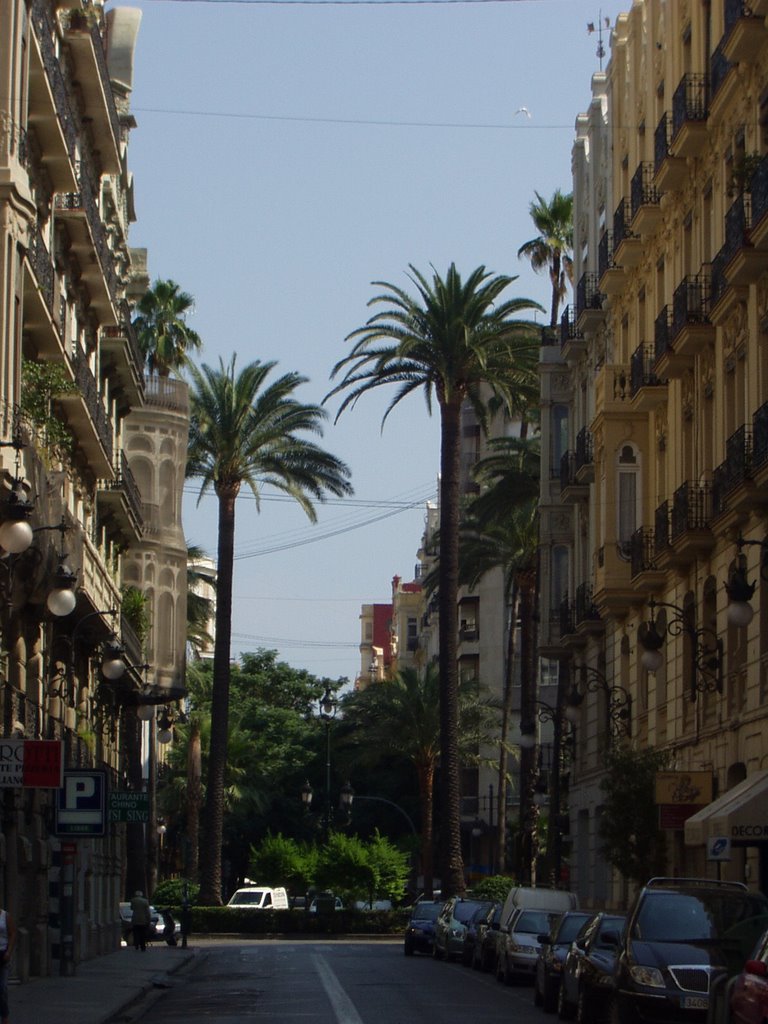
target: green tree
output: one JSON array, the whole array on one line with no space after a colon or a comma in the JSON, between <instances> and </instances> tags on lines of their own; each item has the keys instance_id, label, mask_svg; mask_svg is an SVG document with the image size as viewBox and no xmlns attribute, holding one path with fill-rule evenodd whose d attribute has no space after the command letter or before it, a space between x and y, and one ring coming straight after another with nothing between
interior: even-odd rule
<instances>
[{"instance_id":1,"label":"green tree","mask_svg":"<svg viewBox=\"0 0 768 1024\"><path fill-rule=\"evenodd\" d=\"M419 794L421 829L421 862L425 890L431 893L433 873L433 800L435 773L440 757L440 677L436 666L430 663L422 673L413 668L404 668L395 677L349 695L343 702L343 731L340 746L352 744L360 760L371 762L393 754L409 760L415 768ZM481 737L486 732L493 711L480 697L476 680L458 683L458 719L459 755L465 763L475 757Z\"/></svg>"},{"instance_id":2,"label":"green tree","mask_svg":"<svg viewBox=\"0 0 768 1024\"><path fill-rule=\"evenodd\" d=\"M171 372L178 372L189 365L189 352L200 349L202 343L198 334L187 325L187 317L192 313L194 301L191 295L180 290L180 286L174 281L157 279L137 304L138 315L133 322L141 349L146 359L149 372L167 378Z\"/></svg>"},{"instance_id":3,"label":"green tree","mask_svg":"<svg viewBox=\"0 0 768 1024\"><path fill-rule=\"evenodd\" d=\"M191 413L187 476L202 479L200 497L212 487L218 499L218 528L216 628L213 664L212 723L202 851L201 902L218 906L221 902L221 849L224 821L224 779L227 761L233 573L236 499L244 482L250 487L258 504L264 487L281 491L293 497L313 523L316 519L315 501L323 501L328 493L338 496L351 493L348 468L337 458L303 435L321 435L325 412L317 406L299 402L294 392L306 379L294 372L267 382L276 363L252 362L237 374L234 356L229 365L190 367L193 388L190 395Z\"/></svg>"},{"instance_id":4,"label":"green tree","mask_svg":"<svg viewBox=\"0 0 768 1024\"><path fill-rule=\"evenodd\" d=\"M333 892L343 898L345 902L367 898L369 893L375 889L376 876L365 843L355 836L347 836L338 832L331 832L327 843L317 848L317 863L315 877L316 884L319 889Z\"/></svg>"},{"instance_id":5,"label":"green tree","mask_svg":"<svg viewBox=\"0 0 768 1024\"><path fill-rule=\"evenodd\" d=\"M666 869L665 835L659 826L658 809L655 800L655 775L667 766L670 752L651 748L635 750L622 746L616 746L607 752L605 762L605 774L599 785L605 796L599 827L599 836L602 841L601 854L628 880L641 884L650 876L664 874Z\"/></svg>"},{"instance_id":6,"label":"green tree","mask_svg":"<svg viewBox=\"0 0 768 1024\"><path fill-rule=\"evenodd\" d=\"M310 854L306 847L285 836L268 834L258 845L251 848L250 871L260 885L286 887L292 895L302 895L306 893L313 877L316 860L314 854Z\"/></svg>"},{"instance_id":7,"label":"green tree","mask_svg":"<svg viewBox=\"0 0 768 1024\"><path fill-rule=\"evenodd\" d=\"M471 405L482 428L487 428L486 396L488 391L512 413L531 403L537 392L535 368L538 350L531 324L518 318L522 312L542 308L527 298L501 301L502 294L515 278L490 275L481 265L464 282L452 263L444 280L434 269L431 283L411 264L409 277L417 292L416 297L388 282L373 282L385 290L368 301L370 306L385 306L347 337L354 342L352 351L334 366L331 377L342 376L327 398L346 391L336 418L368 392L388 384L397 388L384 416L384 420L399 402L416 391L423 391L429 411L436 400L440 414L439 656L441 736L441 798L443 825L442 871L443 889L448 894L464 892L460 823L460 769L458 731L458 651L457 647L458 551L460 504L461 409L465 401Z\"/></svg>"},{"instance_id":8,"label":"green tree","mask_svg":"<svg viewBox=\"0 0 768 1024\"><path fill-rule=\"evenodd\" d=\"M378 829L367 845L367 853L373 876L373 886L367 896L370 903L375 899L388 899L394 902L401 900L404 894L409 873L408 854L398 849L385 837L379 834Z\"/></svg>"},{"instance_id":9,"label":"green tree","mask_svg":"<svg viewBox=\"0 0 768 1024\"><path fill-rule=\"evenodd\" d=\"M573 194L563 194L558 188L548 203L538 192L535 192L536 199L530 203L529 213L539 234L525 243L518 249L518 257L529 259L534 271L548 271L552 289L550 313L550 326L557 325L559 308L566 295L568 284L572 284L573 270Z\"/></svg>"},{"instance_id":10,"label":"green tree","mask_svg":"<svg viewBox=\"0 0 768 1024\"><path fill-rule=\"evenodd\" d=\"M513 707L515 650L518 621L523 631L532 629L538 536L539 445L538 438L522 441L510 437L491 442L489 455L475 466L475 477L485 488L470 506L461 531L460 546L460 581L471 587L476 586L483 576L498 568L502 571L504 600L508 609L502 697L497 786L497 862L502 868L506 862L507 808L509 733ZM530 649L531 639L525 649Z\"/></svg>"}]
</instances>

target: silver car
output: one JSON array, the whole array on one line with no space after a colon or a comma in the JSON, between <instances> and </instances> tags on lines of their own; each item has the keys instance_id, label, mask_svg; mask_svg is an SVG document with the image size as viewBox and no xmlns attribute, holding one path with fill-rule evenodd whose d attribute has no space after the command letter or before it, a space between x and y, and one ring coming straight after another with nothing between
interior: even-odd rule
<instances>
[{"instance_id":1,"label":"silver car","mask_svg":"<svg viewBox=\"0 0 768 1024\"><path fill-rule=\"evenodd\" d=\"M524 979L533 980L540 948L539 936L552 930L561 916L560 912L520 908L513 912L506 927L502 928L503 934L499 942L496 972L497 980L509 984L515 979Z\"/></svg>"}]
</instances>

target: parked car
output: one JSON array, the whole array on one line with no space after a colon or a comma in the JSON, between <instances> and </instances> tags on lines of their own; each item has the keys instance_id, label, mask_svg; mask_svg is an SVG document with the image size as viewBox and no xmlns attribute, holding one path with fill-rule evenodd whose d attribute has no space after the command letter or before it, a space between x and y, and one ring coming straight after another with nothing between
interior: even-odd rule
<instances>
[{"instance_id":1,"label":"parked car","mask_svg":"<svg viewBox=\"0 0 768 1024\"><path fill-rule=\"evenodd\" d=\"M761 938L751 956L734 982L730 997L731 1024L764 1024L768 1019L768 931Z\"/></svg>"},{"instance_id":2,"label":"parked car","mask_svg":"<svg viewBox=\"0 0 768 1024\"><path fill-rule=\"evenodd\" d=\"M478 906L467 924L462 946L461 959L465 965L474 965L476 948L479 940L482 936L482 930L486 927L488 922L496 912L501 913L502 905L498 902L494 902L487 905L483 904Z\"/></svg>"},{"instance_id":3,"label":"parked car","mask_svg":"<svg viewBox=\"0 0 768 1024\"><path fill-rule=\"evenodd\" d=\"M487 917L479 919L477 926L477 935L474 946L472 967L484 971L493 971L497 962L498 946L501 936L500 925L503 908L503 904L497 903Z\"/></svg>"},{"instance_id":4,"label":"parked car","mask_svg":"<svg viewBox=\"0 0 768 1024\"><path fill-rule=\"evenodd\" d=\"M540 950L536 961L534 977L534 1004L542 1007L546 1012L553 1012L557 1007L561 976L567 952L584 925L588 923L594 915L581 911L570 911L563 914L550 931L539 935Z\"/></svg>"},{"instance_id":5,"label":"parked car","mask_svg":"<svg viewBox=\"0 0 768 1024\"><path fill-rule=\"evenodd\" d=\"M365 912L374 911L390 911L394 908L392 901L388 899L378 899L380 900L367 901L357 900L354 904L354 909Z\"/></svg>"},{"instance_id":6,"label":"parked car","mask_svg":"<svg viewBox=\"0 0 768 1024\"><path fill-rule=\"evenodd\" d=\"M404 944L404 955L410 956L417 952L432 954L436 920L442 908L443 902L423 900L414 905L405 931Z\"/></svg>"},{"instance_id":7,"label":"parked car","mask_svg":"<svg viewBox=\"0 0 768 1024\"><path fill-rule=\"evenodd\" d=\"M761 894L748 891L742 883L695 879L652 878L639 892L628 915L625 930L613 936L618 946L612 1014L626 1024L654 1021L702 1022L706 1020L712 985L717 976L738 974L768 924L768 900Z\"/></svg>"},{"instance_id":8,"label":"parked car","mask_svg":"<svg viewBox=\"0 0 768 1024\"><path fill-rule=\"evenodd\" d=\"M562 1019L576 1015L580 1024L594 1024L601 1019L606 1020L613 994L614 975L618 945L616 939L624 925L625 916L600 912L589 919L567 950L562 972L557 1004L558 1014Z\"/></svg>"},{"instance_id":9,"label":"parked car","mask_svg":"<svg viewBox=\"0 0 768 1024\"><path fill-rule=\"evenodd\" d=\"M497 980L506 984L511 984L513 980L533 980L540 948L540 936L551 931L556 925L562 915L561 911L549 910L519 909L514 911L506 926L502 926L497 955L496 972Z\"/></svg>"},{"instance_id":10,"label":"parked car","mask_svg":"<svg viewBox=\"0 0 768 1024\"><path fill-rule=\"evenodd\" d=\"M343 901L339 896L335 896L331 893L320 893L311 899L308 909L310 913L324 912L325 910L342 911L344 907Z\"/></svg>"},{"instance_id":11,"label":"parked car","mask_svg":"<svg viewBox=\"0 0 768 1024\"><path fill-rule=\"evenodd\" d=\"M435 925L435 935L433 945L433 956L437 959L460 957L462 953L463 944L467 926L473 915L480 906L489 908L493 901L479 901L455 896L448 899L443 905Z\"/></svg>"}]
</instances>

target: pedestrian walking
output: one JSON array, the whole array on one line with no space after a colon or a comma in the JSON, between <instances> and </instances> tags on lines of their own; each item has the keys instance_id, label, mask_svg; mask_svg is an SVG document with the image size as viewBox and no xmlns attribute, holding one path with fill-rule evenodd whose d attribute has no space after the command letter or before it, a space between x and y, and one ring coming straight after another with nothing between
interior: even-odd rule
<instances>
[{"instance_id":1,"label":"pedestrian walking","mask_svg":"<svg viewBox=\"0 0 768 1024\"><path fill-rule=\"evenodd\" d=\"M148 901L141 890L137 889L131 902L132 918L132 930L135 950L146 951L147 938L151 919L150 906Z\"/></svg>"},{"instance_id":2,"label":"pedestrian walking","mask_svg":"<svg viewBox=\"0 0 768 1024\"><path fill-rule=\"evenodd\" d=\"M8 977L10 962L16 942L16 928L14 920L6 910L2 909L0 913L0 1021L4 1024L9 1024Z\"/></svg>"}]
</instances>

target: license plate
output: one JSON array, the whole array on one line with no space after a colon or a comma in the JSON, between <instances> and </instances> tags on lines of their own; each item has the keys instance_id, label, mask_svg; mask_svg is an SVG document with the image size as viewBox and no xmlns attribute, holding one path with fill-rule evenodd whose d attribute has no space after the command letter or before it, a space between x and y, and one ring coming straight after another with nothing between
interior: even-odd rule
<instances>
[{"instance_id":1,"label":"license plate","mask_svg":"<svg viewBox=\"0 0 768 1024\"><path fill-rule=\"evenodd\" d=\"M681 1002L682 1009L692 1009L707 1010L709 1005L708 997L704 996L683 996Z\"/></svg>"}]
</instances>

